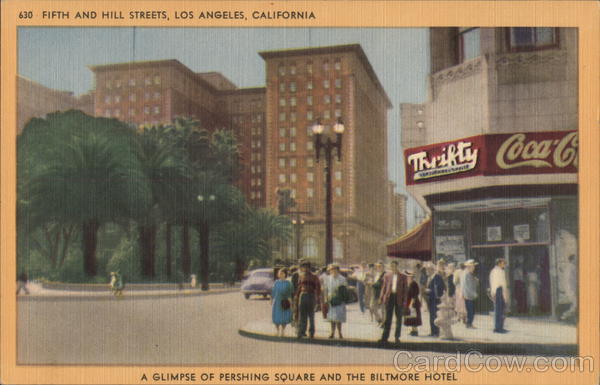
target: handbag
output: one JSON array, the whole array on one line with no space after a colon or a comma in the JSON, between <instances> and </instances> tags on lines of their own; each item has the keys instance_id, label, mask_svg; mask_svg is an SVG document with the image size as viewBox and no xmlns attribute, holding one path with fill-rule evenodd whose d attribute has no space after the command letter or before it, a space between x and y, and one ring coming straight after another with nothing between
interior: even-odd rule
<instances>
[{"instance_id":1,"label":"handbag","mask_svg":"<svg viewBox=\"0 0 600 385\"><path fill-rule=\"evenodd\" d=\"M291 307L291 303L290 303L289 299L282 299L281 301L281 305L282 309L286 310L290 308Z\"/></svg>"}]
</instances>

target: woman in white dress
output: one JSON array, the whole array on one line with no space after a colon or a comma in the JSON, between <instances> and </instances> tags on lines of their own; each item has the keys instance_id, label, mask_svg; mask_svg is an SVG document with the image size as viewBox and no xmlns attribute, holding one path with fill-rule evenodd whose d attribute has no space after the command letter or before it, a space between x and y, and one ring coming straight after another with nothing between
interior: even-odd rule
<instances>
[{"instance_id":1,"label":"woman in white dress","mask_svg":"<svg viewBox=\"0 0 600 385\"><path fill-rule=\"evenodd\" d=\"M327 312L327 321L331 323L331 333L328 338L333 338L337 327L339 338L342 339L342 323L346 322L346 300L348 287L346 278L341 275L339 265L335 264L331 264L328 268L329 274L324 280L324 296L326 299L329 308Z\"/></svg>"}]
</instances>

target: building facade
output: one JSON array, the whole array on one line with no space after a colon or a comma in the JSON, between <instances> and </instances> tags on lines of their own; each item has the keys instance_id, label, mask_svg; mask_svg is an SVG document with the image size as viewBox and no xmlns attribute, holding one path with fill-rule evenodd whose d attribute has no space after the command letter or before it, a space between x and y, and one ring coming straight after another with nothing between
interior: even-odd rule
<instances>
[{"instance_id":1,"label":"building facade","mask_svg":"<svg viewBox=\"0 0 600 385\"><path fill-rule=\"evenodd\" d=\"M49 113L74 109L78 109L88 114L93 115L93 93L90 93L75 97L72 92L55 90L44 86L19 75L17 78L17 135L21 132L29 120L35 117L39 118L43 118Z\"/></svg>"},{"instance_id":2,"label":"building facade","mask_svg":"<svg viewBox=\"0 0 600 385\"><path fill-rule=\"evenodd\" d=\"M385 256L385 240L389 230L385 227L388 222L387 153L387 111L392 105L361 47L357 45L338 46L263 52L259 53L266 62L266 203L267 207L277 207L277 191L288 188L296 203L293 210L303 212L302 256L321 263L325 260L325 178L322 157L319 163L316 158L312 127L318 119L325 127L325 135L332 135L332 125L340 118L345 126L343 137L341 162L334 156L332 167L333 211L333 238L334 260L344 263L376 260ZM290 242L284 256L293 256L294 242Z\"/></svg>"},{"instance_id":3,"label":"building facade","mask_svg":"<svg viewBox=\"0 0 600 385\"><path fill-rule=\"evenodd\" d=\"M432 256L458 262L473 258L477 260L480 283L479 311L489 311L492 305L486 293L489 273L497 257L508 260L506 271L511 297L511 310L516 313L560 315L568 306L570 285L565 280L571 257L577 255L578 223L577 148L578 111L577 94L577 30L573 28L431 28L430 32L431 72L429 79L429 99L425 104L402 104L402 140L405 151L406 182L409 192L432 213L433 239Z\"/></svg>"}]
</instances>

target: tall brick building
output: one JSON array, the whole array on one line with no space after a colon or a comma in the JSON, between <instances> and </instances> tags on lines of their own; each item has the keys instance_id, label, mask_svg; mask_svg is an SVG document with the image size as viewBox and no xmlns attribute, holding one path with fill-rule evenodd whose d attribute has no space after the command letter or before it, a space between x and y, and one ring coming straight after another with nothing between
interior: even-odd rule
<instances>
[{"instance_id":1,"label":"tall brick building","mask_svg":"<svg viewBox=\"0 0 600 385\"><path fill-rule=\"evenodd\" d=\"M277 207L277 189L290 189L297 204L294 210L306 212L302 241L302 256L323 262L325 253L325 196L323 164L316 162L311 126L320 118L327 133L338 118L343 119L345 130L343 138L343 154L341 162L335 160L332 167L334 259L345 262L372 261L385 255L384 242L388 232L387 225L387 109L391 107L391 103L360 45L343 45L327 47L260 52L266 63L266 206ZM284 252L284 256L294 255L292 244Z\"/></svg>"}]
</instances>

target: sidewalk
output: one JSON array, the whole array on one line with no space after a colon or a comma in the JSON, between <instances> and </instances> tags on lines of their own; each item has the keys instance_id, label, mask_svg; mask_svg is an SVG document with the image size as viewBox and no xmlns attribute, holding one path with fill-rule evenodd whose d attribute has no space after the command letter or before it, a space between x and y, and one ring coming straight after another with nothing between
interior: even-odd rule
<instances>
[{"instance_id":1,"label":"sidewalk","mask_svg":"<svg viewBox=\"0 0 600 385\"><path fill-rule=\"evenodd\" d=\"M463 323L455 323L452 328L455 339L447 340L429 336L429 312L422 312L423 325L419 327L419 336L410 336L408 327L403 326L400 345L393 344L394 338L395 324L393 324L388 345L376 342L381 338L382 330L370 318L368 312L360 313L357 303L347 306L347 321L343 326L344 340L329 339L330 324L324 320L321 313L315 313L316 332L313 340L295 338L295 329L288 327L284 338L276 337L274 326L271 322L270 313L265 315L265 319L248 323L239 332L244 336L274 341L299 342L346 346L450 352L477 350L482 353L541 355L576 355L578 350L577 345L577 331L575 326L544 318L506 317L505 328L510 332L505 334L493 333L493 315L484 315L476 314L474 322L475 329L467 329Z\"/></svg>"},{"instance_id":2,"label":"sidewalk","mask_svg":"<svg viewBox=\"0 0 600 385\"><path fill-rule=\"evenodd\" d=\"M105 290L62 290L45 288L39 282L30 281L27 285L30 294L26 295L23 292L17 296L19 300L50 300L61 299L65 300L74 299L104 299L112 297L116 299L138 298L167 297L192 296L227 293L239 291L240 287L224 287L212 288L207 291L203 291L199 288L169 289L153 289L141 290L137 289L133 290L129 289L126 284L122 297L116 298L110 290L108 283Z\"/></svg>"}]
</instances>

